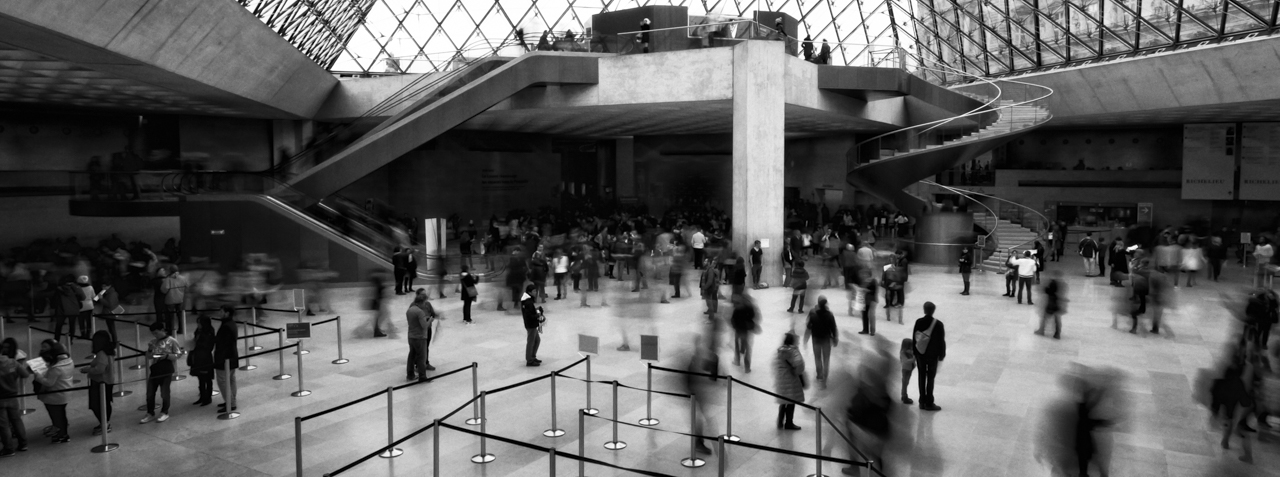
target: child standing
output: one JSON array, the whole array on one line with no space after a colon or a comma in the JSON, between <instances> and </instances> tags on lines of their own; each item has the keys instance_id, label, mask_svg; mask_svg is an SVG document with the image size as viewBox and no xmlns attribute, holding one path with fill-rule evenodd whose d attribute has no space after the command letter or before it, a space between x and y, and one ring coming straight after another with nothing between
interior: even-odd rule
<instances>
[{"instance_id":1,"label":"child standing","mask_svg":"<svg viewBox=\"0 0 1280 477\"><path fill-rule=\"evenodd\" d=\"M908 397L907 392L908 386L915 368L915 355L912 349L912 338L907 338L902 341L900 352L900 359L902 370L902 380L901 401L905 404L912 404L913 400Z\"/></svg>"}]
</instances>

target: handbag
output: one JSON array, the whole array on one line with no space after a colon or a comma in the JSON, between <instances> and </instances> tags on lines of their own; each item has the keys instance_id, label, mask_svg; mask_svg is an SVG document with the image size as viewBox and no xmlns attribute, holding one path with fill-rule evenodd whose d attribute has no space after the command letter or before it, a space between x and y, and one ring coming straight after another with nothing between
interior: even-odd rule
<instances>
[{"instance_id":1,"label":"handbag","mask_svg":"<svg viewBox=\"0 0 1280 477\"><path fill-rule=\"evenodd\" d=\"M468 297L477 297L478 293L475 286L473 285L469 285L465 287L465 291Z\"/></svg>"}]
</instances>

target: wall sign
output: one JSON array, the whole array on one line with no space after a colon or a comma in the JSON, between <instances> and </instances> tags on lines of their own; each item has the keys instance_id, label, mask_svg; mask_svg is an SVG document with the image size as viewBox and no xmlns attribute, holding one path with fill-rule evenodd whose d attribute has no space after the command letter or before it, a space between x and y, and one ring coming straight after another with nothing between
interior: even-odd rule
<instances>
[{"instance_id":1,"label":"wall sign","mask_svg":"<svg viewBox=\"0 0 1280 477\"><path fill-rule=\"evenodd\" d=\"M1241 156L1241 175L1239 196L1240 200L1280 200L1280 123L1244 123L1242 133Z\"/></svg>"},{"instance_id":2,"label":"wall sign","mask_svg":"<svg viewBox=\"0 0 1280 477\"><path fill-rule=\"evenodd\" d=\"M1186 124L1183 130L1183 162L1181 199L1230 200L1234 198L1235 153L1236 149L1233 124Z\"/></svg>"}]
</instances>

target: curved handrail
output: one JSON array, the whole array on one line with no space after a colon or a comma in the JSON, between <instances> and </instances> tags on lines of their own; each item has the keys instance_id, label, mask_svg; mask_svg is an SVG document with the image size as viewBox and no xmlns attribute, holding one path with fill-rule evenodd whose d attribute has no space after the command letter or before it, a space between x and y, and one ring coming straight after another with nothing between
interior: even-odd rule
<instances>
[{"instance_id":1,"label":"curved handrail","mask_svg":"<svg viewBox=\"0 0 1280 477\"><path fill-rule=\"evenodd\" d=\"M997 103L1003 94L1003 90L994 82L984 77L957 70L953 73L971 77L986 83L996 89L996 94L990 99L982 105L961 115L951 117L933 121L896 130L876 136L855 144L855 148L870 142L881 138L924 126L931 126L919 133L923 133L966 116L994 111L986 109L991 105ZM945 73L945 71L924 67L919 68L928 69Z\"/></svg>"},{"instance_id":2,"label":"curved handrail","mask_svg":"<svg viewBox=\"0 0 1280 477\"><path fill-rule=\"evenodd\" d=\"M967 191L953 187L939 184L929 181L922 180L921 183L938 187L957 194L976 203L988 211L992 217L996 219L996 223L998 226L998 215L995 210L992 209L984 203L976 199ZM992 243L991 238L993 238L996 230L996 226L992 226L986 235L988 243Z\"/></svg>"},{"instance_id":3,"label":"curved handrail","mask_svg":"<svg viewBox=\"0 0 1280 477\"><path fill-rule=\"evenodd\" d=\"M951 190L962 191L965 193L994 199L1001 202L1010 204L1030 212L1040 218L1043 224L1049 224L1049 218L1042 213L1035 209L1022 204L981 192L941 185L931 181L923 180L919 182L945 188ZM1024 246L1040 239L1044 234L1044 230L1035 230L1036 234L1036 238L1008 247L1012 249Z\"/></svg>"}]
</instances>

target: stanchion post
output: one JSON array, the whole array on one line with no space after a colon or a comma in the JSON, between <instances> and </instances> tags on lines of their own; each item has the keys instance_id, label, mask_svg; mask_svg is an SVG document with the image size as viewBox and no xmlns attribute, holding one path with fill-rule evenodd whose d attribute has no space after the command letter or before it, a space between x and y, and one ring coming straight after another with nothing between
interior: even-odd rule
<instances>
[{"instance_id":1,"label":"stanchion post","mask_svg":"<svg viewBox=\"0 0 1280 477\"><path fill-rule=\"evenodd\" d=\"M730 376L727 382L727 397L726 402L727 406L726 411L726 430L724 434L720 436L725 440L736 442L740 441L739 436L733 434L732 427L733 393L732 393L734 378Z\"/></svg>"},{"instance_id":2,"label":"stanchion post","mask_svg":"<svg viewBox=\"0 0 1280 477\"><path fill-rule=\"evenodd\" d=\"M481 428L480 445L480 453L472 457L471 462L479 464L485 464L493 461L497 458L493 454L487 453L487 446L486 439L484 435L487 431L486 391L482 391L479 395L481 409L480 424Z\"/></svg>"},{"instance_id":3,"label":"stanchion post","mask_svg":"<svg viewBox=\"0 0 1280 477\"><path fill-rule=\"evenodd\" d=\"M590 355L585 356L586 362L586 380L585 384L586 400L586 407L581 410L586 413L593 416L598 414L598 409L592 407L591 400L591 387L592 381L591 362Z\"/></svg>"},{"instance_id":4,"label":"stanchion post","mask_svg":"<svg viewBox=\"0 0 1280 477\"><path fill-rule=\"evenodd\" d=\"M133 324L135 331L135 344L134 348L137 350L141 350L140 337L140 326L135 320ZM135 357L135 364L129 367L130 370L139 370L144 369L145 365L143 362L143 356Z\"/></svg>"},{"instance_id":5,"label":"stanchion post","mask_svg":"<svg viewBox=\"0 0 1280 477\"><path fill-rule=\"evenodd\" d=\"M26 348L29 353L34 353L33 342L32 329L29 325L27 328L27 346Z\"/></svg>"},{"instance_id":6,"label":"stanchion post","mask_svg":"<svg viewBox=\"0 0 1280 477\"><path fill-rule=\"evenodd\" d=\"M292 378L292 375L285 373L284 364L283 349L277 351L279 360L279 374L271 378L274 380L286 380ZM284 337L284 329L277 329L278 343L279 348L283 348Z\"/></svg>"},{"instance_id":7,"label":"stanchion post","mask_svg":"<svg viewBox=\"0 0 1280 477\"><path fill-rule=\"evenodd\" d=\"M815 455L819 457L815 459L815 473L808 476L809 477L825 477L822 472L823 462L821 458L822 452L822 412L820 406L815 409Z\"/></svg>"},{"instance_id":8,"label":"stanchion post","mask_svg":"<svg viewBox=\"0 0 1280 477\"><path fill-rule=\"evenodd\" d=\"M681 460L681 465L688 468L696 468L704 466L706 464L705 460L698 458L696 452L697 437L695 431L697 419L696 408L696 396L691 394L689 398L690 414L690 454L688 458Z\"/></svg>"},{"instance_id":9,"label":"stanchion post","mask_svg":"<svg viewBox=\"0 0 1280 477\"><path fill-rule=\"evenodd\" d=\"M615 379L612 383L612 399L613 403L612 408L612 440L605 443L604 448L611 450L619 450L623 449L628 445L624 442L619 440L618 435L618 425L617 421L618 413L618 383Z\"/></svg>"},{"instance_id":10,"label":"stanchion post","mask_svg":"<svg viewBox=\"0 0 1280 477\"><path fill-rule=\"evenodd\" d=\"M726 475L727 457L725 450L726 449L725 442L725 436L721 435L718 439L717 449L718 455L718 477L723 477ZM301 475L300 471L298 475Z\"/></svg>"},{"instance_id":11,"label":"stanchion post","mask_svg":"<svg viewBox=\"0 0 1280 477\"><path fill-rule=\"evenodd\" d=\"M118 444L107 442L107 438L110 424L106 416L107 412L99 412L99 421L101 433L101 444L92 448L90 452L97 453L105 453L113 451L119 448ZM98 387L99 398L104 410L107 402L106 384L104 383Z\"/></svg>"},{"instance_id":12,"label":"stanchion post","mask_svg":"<svg viewBox=\"0 0 1280 477\"><path fill-rule=\"evenodd\" d=\"M303 323L303 309L295 307L295 310L297 317L296 323ZM296 350L295 350L294 354L300 354L304 355L309 353L311 351L303 349L301 346ZM301 340L298 341L301 342Z\"/></svg>"},{"instance_id":13,"label":"stanchion post","mask_svg":"<svg viewBox=\"0 0 1280 477\"><path fill-rule=\"evenodd\" d=\"M378 456L385 458L394 458L403 454L403 450L398 448L394 447L394 426L393 397L394 387L389 386L386 391L387 399L387 439L388 445L385 451Z\"/></svg>"},{"instance_id":14,"label":"stanchion post","mask_svg":"<svg viewBox=\"0 0 1280 477\"><path fill-rule=\"evenodd\" d=\"M480 404L478 399L472 401L473 407L473 418L468 419L464 422L469 425L478 425L481 423L482 419L480 415ZM473 362L471 367L472 371L473 397L479 397L477 363Z\"/></svg>"},{"instance_id":15,"label":"stanchion post","mask_svg":"<svg viewBox=\"0 0 1280 477\"><path fill-rule=\"evenodd\" d=\"M251 314L254 332L249 335L256 335L258 320L257 315L258 315L256 306L251 307ZM255 351L262 350L264 347L257 345L256 340L256 336L251 338L252 342L252 346L248 349Z\"/></svg>"},{"instance_id":16,"label":"stanchion post","mask_svg":"<svg viewBox=\"0 0 1280 477\"><path fill-rule=\"evenodd\" d=\"M659 420L652 417L651 401L652 399L652 363L647 363L647 369L646 400L646 418L641 419L639 422L640 425L649 426L653 426L659 424Z\"/></svg>"},{"instance_id":17,"label":"stanchion post","mask_svg":"<svg viewBox=\"0 0 1280 477\"><path fill-rule=\"evenodd\" d=\"M440 477L440 454L439 450L440 434L440 420L436 418L433 422L433 477Z\"/></svg>"},{"instance_id":18,"label":"stanchion post","mask_svg":"<svg viewBox=\"0 0 1280 477\"><path fill-rule=\"evenodd\" d=\"M565 431L557 427L557 410L556 387L556 372L550 372L551 400L551 428L543 432L544 437L556 438L565 435Z\"/></svg>"},{"instance_id":19,"label":"stanchion post","mask_svg":"<svg viewBox=\"0 0 1280 477\"><path fill-rule=\"evenodd\" d=\"M19 407L21 415L28 415L36 412L36 410L32 408L27 408L25 405L25 401L26 397L24 396L19 398ZM26 379L19 379L19 395L26 395Z\"/></svg>"},{"instance_id":20,"label":"stanchion post","mask_svg":"<svg viewBox=\"0 0 1280 477\"><path fill-rule=\"evenodd\" d=\"M295 457L296 477L303 477L303 463L302 440L302 417L295 417L294 421L295 439Z\"/></svg>"},{"instance_id":21,"label":"stanchion post","mask_svg":"<svg viewBox=\"0 0 1280 477\"><path fill-rule=\"evenodd\" d=\"M257 366L251 364L251 358L247 357L253 349L249 346L249 342L247 340L243 340L244 354L246 356L244 365L238 368L238 369L246 371L257 369ZM251 329L245 322L238 322L246 331L246 335L252 336L256 334L256 329ZM259 346L257 349L261 349Z\"/></svg>"},{"instance_id":22,"label":"stanchion post","mask_svg":"<svg viewBox=\"0 0 1280 477\"><path fill-rule=\"evenodd\" d=\"M124 382L123 366L121 360L114 360L116 368L116 378L120 383L119 389L112 393L112 397L124 397L132 394L132 392L124 389L125 380ZM120 347L117 343L116 348L118 356L120 353Z\"/></svg>"},{"instance_id":23,"label":"stanchion post","mask_svg":"<svg viewBox=\"0 0 1280 477\"><path fill-rule=\"evenodd\" d=\"M234 410L234 406L231 399L227 399L224 395L224 400L227 404L226 412L217 415L219 420L231 420L240 417L240 414ZM229 392L232 392L232 375L231 360L229 359L224 360L224 378L227 382L227 388Z\"/></svg>"},{"instance_id":24,"label":"stanchion post","mask_svg":"<svg viewBox=\"0 0 1280 477\"><path fill-rule=\"evenodd\" d=\"M338 359L332 361L332 364L340 365L348 363L350 361L344 358L343 353L342 338L343 340L342 331L342 318L339 314L335 319L338 355Z\"/></svg>"},{"instance_id":25,"label":"stanchion post","mask_svg":"<svg viewBox=\"0 0 1280 477\"><path fill-rule=\"evenodd\" d=\"M550 461L549 467L550 467L548 475L554 477L556 474L556 449L553 447L548 449Z\"/></svg>"},{"instance_id":26,"label":"stanchion post","mask_svg":"<svg viewBox=\"0 0 1280 477\"><path fill-rule=\"evenodd\" d=\"M297 354L297 367L298 387L298 391L291 393L291 396L296 397L302 397L310 395L312 391L304 389L303 362L302 356L307 353L301 353L303 346L304 340L299 339L297 343L297 348L301 352Z\"/></svg>"},{"instance_id":27,"label":"stanchion post","mask_svg":"<svg viewBox=\"0 0 1280 477\"><path fill-rule=\"evenodd\" d=\"M578 461L579 477L585 477L585 436L585 416L588 414L586 410L580 410L579 415L579 439L578 454L580 458Z\"/></svg>"}]
</instances>

